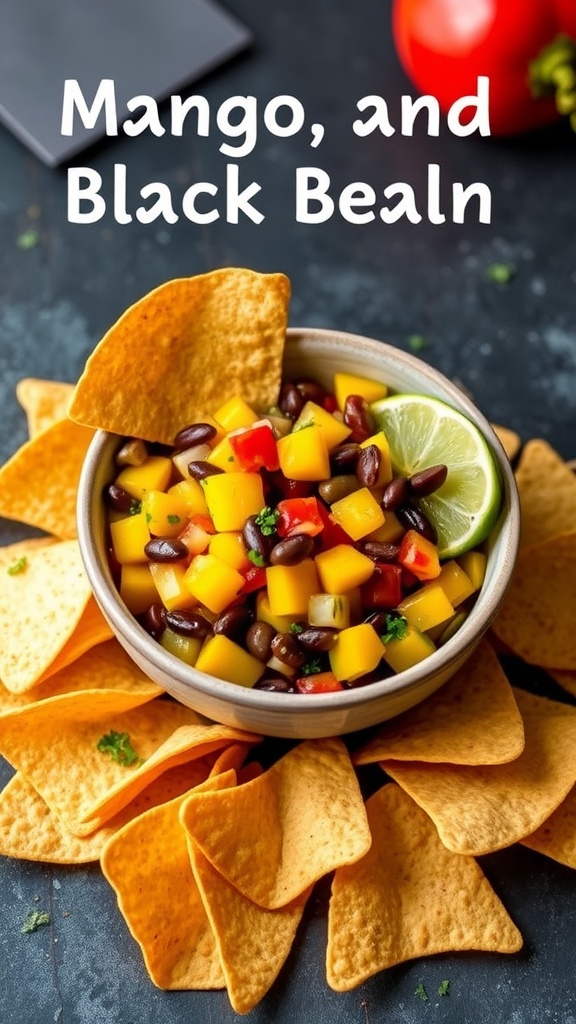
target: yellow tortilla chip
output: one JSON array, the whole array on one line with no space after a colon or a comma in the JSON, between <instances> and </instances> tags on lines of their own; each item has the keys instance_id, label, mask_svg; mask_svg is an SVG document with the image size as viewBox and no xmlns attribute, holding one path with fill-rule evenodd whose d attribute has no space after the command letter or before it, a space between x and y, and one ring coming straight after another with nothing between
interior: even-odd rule
<instances>
[{"instance_id":1,"label":"yellow tortilla chip","mask_svg":"<svg viewBox=\"0 0 576 1024\"><path fill-rule=\"evenodd\" d=\"M120 830L105 846L101 859L101 866L105 876L116 892L119 906L133 937L140 946L148 973L154 984L163 989L211 989L225 987L214 937L191 867L186 837L179 820L179 810L185 797L178 797L168 803L146 812ZM234 785L236 775L231 771L210 780L209 785Z\"/></svg>"},{"instance_id":2,"label":"yellow tortilla chip","mask_svg":"<svg viewBox=\"0 0 576 1024\"><path fill-rule=\"evenodd\" d=\"M556 451L544 439L534 439L527 442L522 452L516 475L521 507L521 546L530 546L552 536L576 529L576 476Z\"/></svg>"},{"instance_id":3,"label":"yellow tortilla chip","mask_svg":"<svg viewBox=\"0 0 576 1024\"><path fill-rule=\"evenodd\" d=\"M509 846L534 832L562 802L576 781L576 708L529 694L515 688L515 696L524 720L525 746L523 753L514 761L503 765L473 766L438 765L384 761L381 767L432 817L444 846L456 853L478 856Z\"/></svg>"},{"instance_id":4,"label":"yellow tortilla chip","mask_svg":"<svg viewBox=\"0 0 576 1024\"><path fill-rule=\"evenodd\" d=\"M88 601L80 619L70 638L62 648L54 660L42 674L34 688L65 668L94 647L107 641L113 637L113 632L101 612L93 596L91 596Z\"/></svg>"},{"instance_id":5,"label":"yellow tortilla chip","mask_svg":"<svg viewBox=\"0 0 576 1024\"><path fill-rule=\"evenodd\" d=\"M518 757L524 746L523 722L510 685L494 652L484 639L469 660L443 687L421 704L384 724L353 754L353 762L360 765L387 759L472 765L504 763Z\"/></svg>"},{"instance_id":6,"label":"yellow tortilla chip","mask_svg":"<svg viewBox=\"0 0 576 1024\"><path fill-rule=\"evenodd\" d=\"M50 544L35 544L25 541L0 549L0 633L2 640L0 647L0 678L6 687L14 693L22 693L34 686L48 671L64 647L71 639L89 602L94 598L82 562L77 542L73 539Z\"/></svg>"},{"instance_id":7,"label":"yellow tortilla chip","mask_svg":"<svg viewBox=\"0 0 576 1024\"><path fill-rule=\"evenodd\" d=\"M497 424L492 424L492 427L503 447L510 462L512 462L520 450L521 444L520 436L514 431L504 426Z\"/></svg>"},{"instance_id":8,"label":"yellow tortilla chip","mask_svg":"<svg viewBox=\"0 0 576 1024\"><path fill-rule=\"evenodd\" d=\"M308 740L297 745L263 774L235 789L193 794L183 809L183 822L192 840L218 872L250 900L269 910L285 906L301 895L318 879L341 864L355 862L370 846L370 834L359 786L346 749L340 739Z\"/></svg>"},{"instance_id":9,"label":"yellow tortilla chip","mask_svg":"<svg viewBox=\"0 0 576 1024\"><path fill-rule=\"evenodd\" d=\"M494 634L517 655L529 663L545 668L576 670L576 644L574 634L574 625L576 621L576 531L550 537L520 551L513 576L503 604L492 625Z\"/></svg>"},{"instance_id":10,"label":"yellow tortilla chip","mask_svg":"<svg viewBox=\"0 0 576 1024\"><path fill-rule=\"evenodd\" d=\"M326 967L328 985L337 991L349 991L378 972L399 963L442 952L473 950L513 953L522 948L522 937L474 859L454 854L445 849L427 815L396 786L391 784L383 787L367 801L367 810L373 841L370 851L358 863L335 871L329 908Z\"/></svg>"},{"instance_id":11,"label":"yellow tortilla chip","mask_svg":"<svg viewBox=\"0 0 576 1024\"><path fill-rule=\"evenodd\" d=\"M20 404L26 413L29 437L33 438L55 422L67 418L67 407L74 388L72 384L63 382L30 377L21 379L16 383L16 396Z\"/></svg>"},{"instance_id":12,"label":"yellow tortilla chip","mask_svg":"<svg viewBox=\"0 0 576 1024\"><path fill-rule=\"evenodd\" d=\"M523 845L571 868L576 868L576 789L573 788L561 804L536 831L521 841Z\"/></svg>"},{"instance_id":13,"label":"yellow tortilla chip","mask_svg":"<svg viewBox=\"0 0 576 1024\"><path fill-rule=\"evenodd\" d=\"M239 393L254 408L266 408L277 401L281 377L281 362L286 330L290 285L283 274L261 274L241 268L227 268L190 278L177 279L161 285L126 311L100 342L88 360L70 402L69 415L78 423L117 433L170 444L179 429L212 413L224 402Z\"/></svg>"},{"instance_id":14,"label":"yellow tortilla chip","mask_svg":"<svg viewBox=\"0 0 576 1024\"><path fill-rule=\"evenodd\" d=\"M69 420L65 419L54 423L45 430L28 441L0 468L0 515L40 529L61 539L67 539L76 537L76 500L79 477L86 453L94 432Z\"/></svg>"},{"instance_id":15,"label":"yellow tortilla chip","mask_svg":"<svg viewBox=\"0 0 576 1024\"><path fill-rule=\"evenodd\" d=\"M560 670L548 668L547 671L550 676L554 679L556 683L573 696L576 696L576 670Z\"/></svg>"},{"instance_id":16,"label":"yellow tortilla chip","mask_svg":"<svg viewBox=\"0 0 576 1024\"><path fill-rule=\"evenodd\" d=\"M97 694L86 691L51 698L0 718L0 752L17 770L21 770L69 830L77 835L86 835L100 827L117 813L144 788L170 767L196 759L236 741L250 741L251 734L222 726L205 725L196 713L174 701L158 698L134 709L134 695L103 691ZM99 741L113 733L120 737L125 735L139 760L129 766L98 748Z\"/></svg>"},{"instance_id":17,"label":"yellow tortilla chip","mask_svg":"<svg viewBox=\"0 0 576 1024\"><path fill-rule=\"evenodd\" d=\"M284 907L273 910L264 909L248 899L222 877L204 856L193 841L189 839L189 853L193 871L214 936L229 998L233 1009L240 1014L248 1013L259 1003L274 983L291 950L299 923L312 887Z\"/></svg>"}]
</instances>

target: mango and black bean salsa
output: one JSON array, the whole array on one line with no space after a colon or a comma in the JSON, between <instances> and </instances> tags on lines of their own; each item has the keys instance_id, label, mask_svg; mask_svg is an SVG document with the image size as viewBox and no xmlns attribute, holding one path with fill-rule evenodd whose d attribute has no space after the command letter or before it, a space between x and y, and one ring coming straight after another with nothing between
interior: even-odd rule
<instances>
[{"instance_id":1,"label":"mango and black bean salsa","mask_svg":"<svg viewBox=\"0 0 576 1024\"><path fill-rule=\"evenodd\" d=\"M104 492L108 509L110 562L121 598L153 638L171 653L204 673L245 686L284 693L317 694L360 686L413 667L450 638L462 623L483 581L487 556L476 546L453 557L443 557L428 500L450 482L451 466L440 462L405 476L394 464L387 435L373 412L387 395L386 384L345 373L335 373L332 391L309 379L283 381L276 406L262 413L238 394L209 415L180 429L170 447L126 437L116 455L117 473Z\"/></svg>"}]
</instances>

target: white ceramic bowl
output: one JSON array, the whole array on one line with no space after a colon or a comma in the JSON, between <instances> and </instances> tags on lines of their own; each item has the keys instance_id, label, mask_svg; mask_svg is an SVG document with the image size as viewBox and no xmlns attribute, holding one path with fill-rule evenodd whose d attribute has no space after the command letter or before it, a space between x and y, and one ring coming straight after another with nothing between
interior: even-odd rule
<instances>
[{"instance_id":1,"label":"white ceramic bowl","mask_svg":"<svg viewBox=\"0 0 576 1024\"><path fill-rule=\"evenodd\" d=\"M335 369L385 381L393 391L425 393L443 400L466 415L479 428L491 447L502 482L504 499L500 518L486 546L488 557L486 579L470 614L453 638L422 662L398 675L361 687L320 695L281 694L242 687L198 672L169 653L148 635L122 603L111 575L106 552L106 511L102 497L103 487L114 477L114 455L120 439L115 435L98 431L90 447L80 479L78 501L78 534L83 560L98 604L121 644L145 673L178 700L215 721L267 735L301 739L343 734L371 726L401 713L430 695L465 662L490 624L503 599L515 561L518 546L520 514L515 481L506 456L489 423L457 387L421 360L379 341L331 330L311 329L289 329L283 366L287 377L311 377L330 388Z\"/></svg>"}]
</instances>

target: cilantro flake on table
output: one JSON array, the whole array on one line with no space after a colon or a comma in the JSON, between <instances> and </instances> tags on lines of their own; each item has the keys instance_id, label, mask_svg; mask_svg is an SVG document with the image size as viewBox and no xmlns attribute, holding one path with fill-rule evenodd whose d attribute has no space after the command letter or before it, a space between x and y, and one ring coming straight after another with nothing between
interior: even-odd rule
<instances>
[{"instance_id":1,"label":"cilantro flake on table","mask_svg":"<svg viewBox=\"0 0 576 1024\"><path fill-rule=\"evenodd\" d=\"M439 996L443 997L449 995L450 989L450 980L443 980L438 987L437 991Z\"/></svg>"},{"instance_id":2,"label":"cilantro flake on table","mask_svg":"<svg viewBox=\"0 0 576 1024\"><path fill-rule=\"evenodd\" d=\"M407 341L409 349L414 352L419 352L424 350L427 346L427 342L424 336L420 334L415 333L410 335L409 334Z\"/></svg>"},{"instance_id":3,"label":"cilantro flake on table","mask_svg":"<svg viewBox=\"0 0 576 1024\"><path fill-rule=\"evenodd\" d=\"M422 982L419 982L415 990L414 995L423 1002L428 1002L429 998L424 985Z\"/></svg>"},{"instance_id":4,"label":"cilantro flake on table","mask_svg":"<svg viewBox=\"0 0 576 1024\"><path fill-rule=\"evenodd\" d=\"M28 562L27 558L24 554L7 568L8 575L16 575L22 572L27 568Z\"/></svg>"},{"instance_id":5,"label":"cilantro flake on table","mask_svg":"<svg viewBox=\"0 0 576 1024\"><path fill-rule=\"evenodd\" d=\"M278 511L266 505L255 517L255 523L260 529L263 536L269 536L275 533L280 514Z\"/></svg>"},{"instance_id":6,"label":"cilantro flake on table","mask_svg":"<svg viewBox=\"0 0 576 1024\"><path fill-rule=\"evenodd\" d=\"M18 248L26 250L36 247L39 244L40 238L39 232L34 228L29 228L20 233L17 239L17 244Z\"/></svg>"},{"instance_id":7,"label":"cilantro flake on table","mask_svg":"<svg viewBox=\"0 0 576 1024\"><path fill-rule=\"evenodd\" d=\"M489 281L496 284L505 284L509 283L516 273L516 268L512 263L498 262L494 262L486 268L486 275Z\"/></svg>"},{"instance_id":8,"label":"cilantro flake on table","mask_svg":"<svg viewBox=\"0 0 576 1024\"><path fill-rule=\"evenodd\" d=\"M51 919L49 913L45 911L31 910L28 914L22 926L21 931L24 934L31 933L43 926L51 923Z\"/></svg>"},{"instance_id":9,"label":"cilantro flake on table","mask_svg":"<svg viewBox=\"0 0 576 1024\"><path fill-rule=\"evenodd\" d=\"M115 762L127 767L136 766L142 763L142 759L138 756L131 743L127 732L120 733L112 729L108 734L103 735L97 743L97 749L101 752L110 755Z\"/></svg>"}]
</instances>

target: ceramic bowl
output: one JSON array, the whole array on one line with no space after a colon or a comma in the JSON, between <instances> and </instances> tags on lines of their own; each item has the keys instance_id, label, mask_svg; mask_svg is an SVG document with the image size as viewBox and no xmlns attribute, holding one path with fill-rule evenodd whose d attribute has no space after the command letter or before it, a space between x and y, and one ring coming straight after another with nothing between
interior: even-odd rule
<instances>
[{"instance_id":1,"label":"ceramic bowl","mask_svg":"<svg viewBox=\"0 0 576 1024\"><path fill-rule=\"evenodd\" d=\"M312 377L330 388L335 369L385 381L393 391L422 393L437 397L463 413L477 426L491 447L502 484L503 504L499 520L485 547L488 556L485 581L470 614L454 637L421 663L401 673L361 687L319 695L282 694L243 687L200 673L165 650L149 636L123 604L113 581L106 554L106 511L102 497L103 487L114 477L114 455L120 441L116 435L98 431L88 452L78 488L78 538L84 562L97 602L118 640L145 673L179 701L214 721L271 736L301 739L338 735L360 730L398 715L432 694L466 661L491 623L503 599L514 566L519 538L519 503L513 475L506 456L489 423L458 387L418 358L380 342L332 330L289 329L283 366L287 377Z\"/></svg>"}]
</instances>

